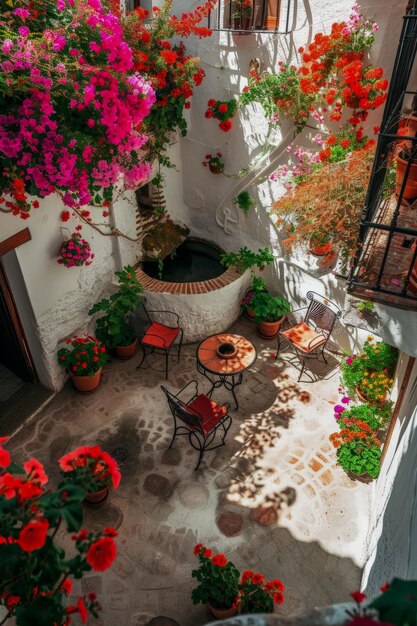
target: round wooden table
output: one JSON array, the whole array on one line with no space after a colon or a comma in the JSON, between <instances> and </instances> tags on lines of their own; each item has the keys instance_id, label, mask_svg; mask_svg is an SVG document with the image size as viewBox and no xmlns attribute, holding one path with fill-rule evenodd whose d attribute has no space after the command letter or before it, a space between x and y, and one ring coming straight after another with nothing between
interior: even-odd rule
<instances>
[{"instance_id":1,"label":"round wooden table","mask_svg":"<svg viewBox=\"0 0 417 626\"><path fill-rule=\"evenodd\" d=\"M242 336L230 333L220 333L209 337L203 340L199 345L197 349L197 365L198 371L204 375L212 384L211 390L207 394L210 398L215 388L223 386L231 392L235 401L235 408L238 409L238 403L234 388L242 383L243 373L253 365L256 359L257 355L255 346L248 340ZM230 344L236 349L236 353L229 358L219 355L218 348L223 344Z\"/></svg>"}]
</instances>

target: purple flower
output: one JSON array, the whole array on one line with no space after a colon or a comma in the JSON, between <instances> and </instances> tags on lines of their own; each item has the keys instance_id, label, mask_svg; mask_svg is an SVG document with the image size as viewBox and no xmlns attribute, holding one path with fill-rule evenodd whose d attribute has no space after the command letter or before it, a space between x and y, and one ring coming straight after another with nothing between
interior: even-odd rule
<instances>
[{"instance_id":1,"label":"purple flower","mask_svg":"<svg viewBox=\"0 0 417 626\"><path fill-rule=\"evenodd\" d=\"M352 400L349 397L345 396L341 398L341 402L345 404L347 404Z\"/></svg>"},{"instance_id":2,"label":"purple flower","mask_svg":"<svg viewBox=\"0 0 417 626\"><path fill-rule=\"evenodd\" d=\"M353 359L350 357L348 357L345 362L346 362L347 365L351 365L353 363Z\"/></svg>"},{"instance_id":3,"label":"purple flower","mask_svg":"<svg viewBox=\"0 0 417 626\"><path fill-rule=\"evenodd\" d=\"M341 414L344 410L345 412L346 408L340 405L335 405L334 408L334 412L338 414Z\"/></svg>"}]
</instances>

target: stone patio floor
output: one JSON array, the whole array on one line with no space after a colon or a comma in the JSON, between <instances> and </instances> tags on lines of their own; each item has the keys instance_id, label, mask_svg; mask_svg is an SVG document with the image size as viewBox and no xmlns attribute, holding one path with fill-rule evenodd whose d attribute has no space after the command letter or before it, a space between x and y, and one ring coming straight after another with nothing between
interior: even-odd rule
<instances>
[{"instance_id":1,"label":"stone patio floor","mask_svg":"<svg viewBox=\"0 0 417 626\"><path fill-rule=\"evenodd\" d=\"M164 382L163 375L150 369L136 371L138 360L114 361L106 365L100 389L92 395L78 395L68 383L39 414L30 420L11 438L8 447L17 463L34 456L44 463L52 484L60 480L56 459L81 444L100 444L108 453L122 446L128 455L121 465L122 479L121 485L100 508L85 508L85 527L96 529L111 525L118 527L118 556L112 568L102 575L92 572L74 585L74 595L95 590L103 610L96 626L143 626L156 616L168 616L182 626L200 626L212 620L206 607L191 603L191 591L195 585L190 572L198 564L192 548L199 542L227 555L242 571L251 568L269 578L279 577L286 586L285 601L275 612L282 615L299 615L312 608L349 600L349 594L359 586L369 512L370 486L350 480L336 463L336 456L328 438L335 428L332 406L338 399L337 361L333 358L317 373L322 377L315 383L297 383L297 371L286 361L274 359L277 344L259 338L251 321L241 318L230 330L251 339L258 349L258 359L238 389L239 411L230 410L234 420L224 447L207 453L199 470L194 472L197 455L186 439L178 438L170 451L168 447L172 434L172 418L159 384ZM195 345L184 346L180 364L170 368L168 388L175 391L196 377L202 391L209 391L209 382L196 372ZM214 400L231 400L227 391L215 391ZM64 548L72 543L62 536Z\"/></svg>"}]
</instances>

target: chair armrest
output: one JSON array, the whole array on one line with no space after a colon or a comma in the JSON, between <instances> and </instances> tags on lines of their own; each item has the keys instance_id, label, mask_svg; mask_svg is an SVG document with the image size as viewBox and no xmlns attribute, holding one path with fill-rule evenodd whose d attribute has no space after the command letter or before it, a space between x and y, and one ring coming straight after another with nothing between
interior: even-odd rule
<instances>
[{"instance_id":1,"label":"chair armrest","mask_svg":"<svg viewBox=\"0 0 417 626\"><path fill-rule=\"evenodd\" d=\"M194 395L187 400L186 404L187 404L193 400L198 394L198 384L197 380L193 379L187 383L175 396L176 398L180 399L182 399L178 397L191 385L194 385L195 389L195 391Z\"/></svg>"},{"instance_id":2,"label":"chair armrest","mask_svg":"<svg viewBox=\"0 0 417 626\"><path fill-rule=\"evenodd\" d=\"M179 315L172 311L164 310L151 310L147 309L148 314L149 313L158 314L169 315L174 316L174 317L176 320L176 326L172 326L178 328L179 326Z\"/></svg>"}]
</instances>

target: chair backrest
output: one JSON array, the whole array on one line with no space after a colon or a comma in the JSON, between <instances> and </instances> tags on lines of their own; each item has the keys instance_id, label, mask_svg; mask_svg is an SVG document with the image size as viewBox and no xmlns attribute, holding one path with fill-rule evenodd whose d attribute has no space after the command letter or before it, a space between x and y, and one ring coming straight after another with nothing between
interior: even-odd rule
<instances>
[{"instance_id":1,"label":"chair backrest","mask_svg":"<svg viewBox=\"0 0 417 626\"><path fill-rule=\"evenodd\" d=\"M142 301L140 305L137 310L132 313L129 318L129 323L131 327L135 333L137 337L142 337L152 322L146 308L146 298L142 296Z\"/></svg>"},{"instance_id":2,"label":"chair backrest","mask_svg":"<svg viewBox=\"0 0 417 626\"><path fill-rule=\"evenodd\" d=\"M307 299L311 301L305 316L304 321L314 328L317 332L322 332L328 338L332 331L336 320L341 317L341 309L335 304L319 294L315 292L309 291L306 295Z\"/></svg>"},{"instance_id":3,"label":"chair backrest","mask_svg":"<svg viewBox=\"0 0 417 626\"><path fill-rule=\"evenodd\" d=\"M174 419L177 417L191 429L199 432L203 435L202 425L201 427L202 417L198 412L188 406L163 386L161 384L161 388L166 395Z\"/></svg>"}]
</instances>

